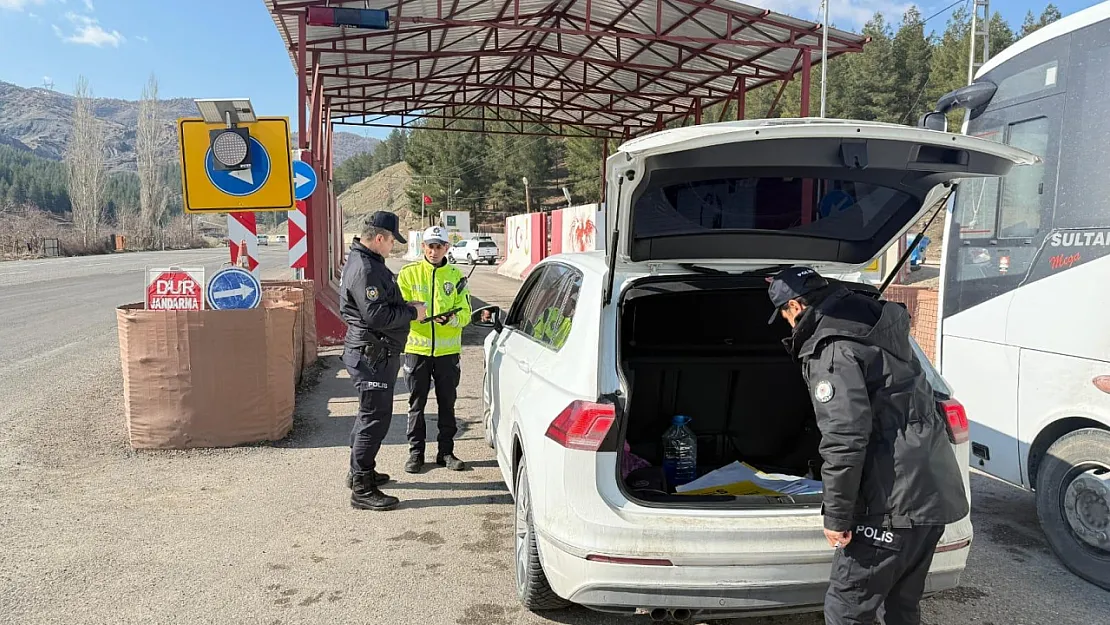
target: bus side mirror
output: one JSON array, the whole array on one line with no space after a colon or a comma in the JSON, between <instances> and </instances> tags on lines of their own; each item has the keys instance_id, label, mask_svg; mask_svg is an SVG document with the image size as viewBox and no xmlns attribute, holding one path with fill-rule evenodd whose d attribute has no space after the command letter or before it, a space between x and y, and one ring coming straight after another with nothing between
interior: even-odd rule
<instances>
[{"instance_id":1,"label":"bus side mirror","mask_svg":"<svg viewBox=\"0 0 1110 625\"><path fill-rule=\"evenodd\" d=\"M921 119L919 124L921 128L945 132L947 131L947 116L943 113L935 111L926 114Z\"/></svg>"}]
</instances>

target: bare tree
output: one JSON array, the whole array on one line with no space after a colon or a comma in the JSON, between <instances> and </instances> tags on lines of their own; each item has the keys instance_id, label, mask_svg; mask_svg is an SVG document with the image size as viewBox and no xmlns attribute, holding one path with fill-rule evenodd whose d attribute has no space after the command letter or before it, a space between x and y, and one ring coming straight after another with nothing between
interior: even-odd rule
<instances>
[{"instance_id":1,"label":"bare tree","mask_svg":"<svg viewBox=\"0 0 1110 625\"><path fill-rule=\"evenodd\" d=\"M74 224L81 236L83 244L87 247L98 235L103 213L103 190L107 177L105 162L105 138L101 123L94 115L92 95L86 78L80 75L75 90L75 104L72 133L66 149L65 160L68 176L67 184L72 206Z\"/></svg>"},{"instance_id":2,"label":"bare tree","mask_svg":"<svg viewBox=\"0 0 1110 625\"><path fill-rule=\"evenodd\" d=\"M158 98L158 83L155 75L151 74L143 90L138 116L136 149L138 174L140 181L140 245L147 248L155 246L155 233L159 231L168 203L169 198L163 175L163 167L165 151L170 141L168 129L162 118L162 106Z\"/></svg>"}]
</instances>

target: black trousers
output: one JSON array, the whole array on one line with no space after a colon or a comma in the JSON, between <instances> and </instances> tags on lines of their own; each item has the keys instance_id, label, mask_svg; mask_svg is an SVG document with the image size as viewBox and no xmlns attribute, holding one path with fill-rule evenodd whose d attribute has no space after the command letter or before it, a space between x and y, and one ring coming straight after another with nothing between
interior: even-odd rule
<instances>
[{"instance_id":1,"label":"black trousers","mask_svg":"<svg viewBox=\"0 0 1110 625\"><path fill-rule=\"evenodd\" d=\"M425 452L426 429L425 410L433 380L438 408L438 418L437 455L453 454L454 440L458 430L454 409L461 375L460 355L456 354L436 357L404 354L403 359L405 381L410 390L407 434L411 453L423 456Z\"/></svg>"},{"instance_id":2,"label":"black trousers","mask_svg":"<svg viewBox=\"0 0 1110 625\"><path fill-rule=\"evenodd\" d=\"M392 419L394 388L400 366L400 354L395 354L378 358L376 362L371 362L356 349L344 348L342 360L359 394L359 408L351 433L350 472L356 476L367 475L375 470L377 454L388 432Z\"/></svg>"},{"instance_id":3,"label":"black trousers","mask_svg":"<svg viewBox=\"0 0 1110 625\"><path fill-rule=\"evenodd\" d=\"M944 531L944 526L921 526L908 529L889 529L859 525L854 530L848 546L835 551L830 584L824 603L826 625L874 625L878 611L882 610L885 625L920 625L921 618L919 605L935 549Z\"/></svg>"}]
</instances>

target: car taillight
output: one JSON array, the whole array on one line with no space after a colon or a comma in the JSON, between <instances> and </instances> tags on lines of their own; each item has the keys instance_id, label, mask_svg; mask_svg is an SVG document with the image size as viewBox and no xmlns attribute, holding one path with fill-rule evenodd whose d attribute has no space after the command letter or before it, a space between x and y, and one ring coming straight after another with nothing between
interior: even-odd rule
<instances>
[{"instance_id":1,"label":"car taillight","mask_svg":"<svg viewBox=\"0 0 1110 625\"><path fill-rule=\"evenodd\" d=\"M600 447L615 419L615 407L610 404L601 404L579 400L576 400L557 416L547 429L546 436L568 449L591 451L597 451Z\"/></svg>"},{"instance_id":2,"label":"car taillight","mask_svg":"<svg viewBox=\"0 0 1110 625\"><path fill-rule=\"evenodd\" d=\"M939 402L945 413L948 425L949 437L953 444L960 444L968 442L969 438L969 425L966 411L962 404L954 399Z\"/></svg>"}]
</instances>

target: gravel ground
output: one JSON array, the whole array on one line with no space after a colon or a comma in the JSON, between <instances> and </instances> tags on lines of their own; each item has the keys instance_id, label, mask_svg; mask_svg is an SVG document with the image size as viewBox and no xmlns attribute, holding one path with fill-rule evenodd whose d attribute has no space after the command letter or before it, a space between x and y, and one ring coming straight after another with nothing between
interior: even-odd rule
<instances>
[{"instance_id":1,"label":"gravel ground","mask_svg":"<svg viewBox=\"0 0 1110 625\"><path fill-rule=\"evenodd\" d=\"M432 467L419 476L403 475L405 388L399 387L392 428L380 456L381 469L396 476L388 491L404 500L399 510L383 514L350 510L344 485L349 427L357 404L334 349L325 353L317 386L299 397L294 433L278 445L181 452L133 452L126 446L113 306L138 298L142 265L223 261L222 252L108 256L105 261L12 262L0 266L0 577L0 623L182 623L425 623L434 625L615 624L648 621L613 617L579 609L541 616L521 611L512 591L512 505L482 434L480 419L481 330L466 331L458 412L462 424L456 453L474 466L461 474ZM981 476L973 477L976 540L963 587L925 602L925 620L932 625L1047 623L1058 625L1103 623L1110 612L1110 595L1068 574L1047 550L1028 494ZM481 266L470 280L477 299L507 305L518 285ZM746 625L821 623L819 616L745 620ZM281 265L281 251L263 250L263 267ZM434 402L429 408L429 438L434 437Z\"/></svg>"}]
</instances>

